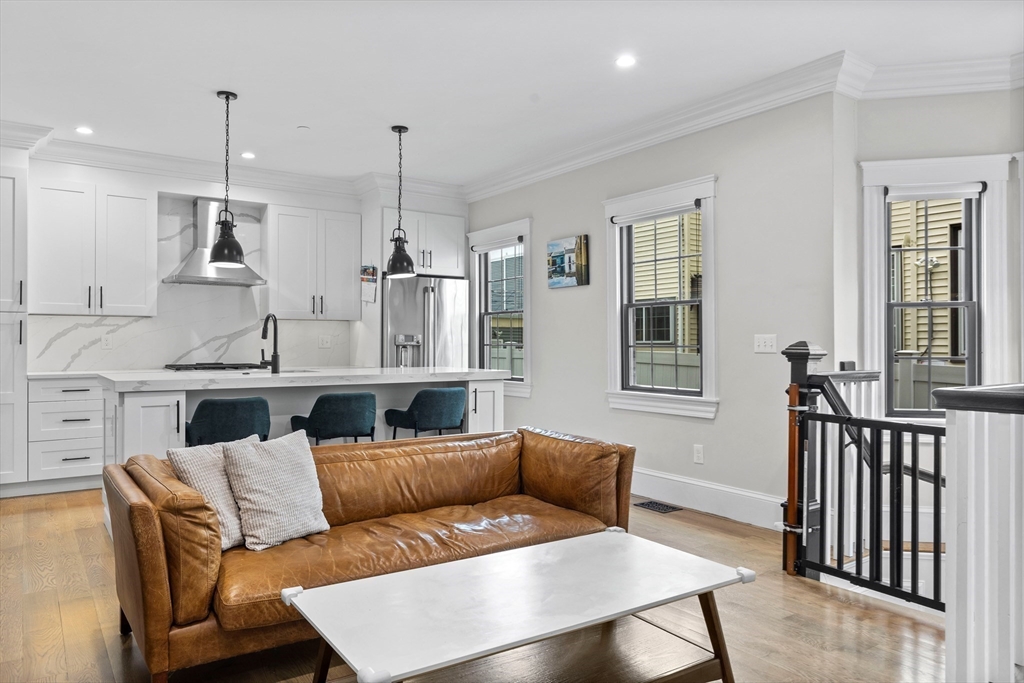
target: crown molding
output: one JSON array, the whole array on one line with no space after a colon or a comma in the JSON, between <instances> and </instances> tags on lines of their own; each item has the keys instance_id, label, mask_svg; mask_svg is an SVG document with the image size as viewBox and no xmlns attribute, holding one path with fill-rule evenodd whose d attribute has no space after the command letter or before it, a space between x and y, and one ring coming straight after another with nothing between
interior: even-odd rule
<instances>
[{"instance_id":1,"label":"crown molding","mask_svg":"<svg viewBox=\"0 0 1024 683\"><path fill-rule=\"evenodd\" d=\"M862 99L885 99L970 93L1013 89L1024 85L1024 52L1005 58L896 66L883 66L876 69L863 94Z\"/></svg>"},{"instance_id":2,"label":"crown molding","mask_svg":"<svg viewBox=\"0 0 1024 683\"><path fill-rule=\"evenodd\" d=\"M8 121L0 121L0 147L5 147L22 150L31 150L41 141L47 139L53 133L53 129L47 127Z\"/></svg>"},{"instance_id":3,"label":"crown molding","mask_svg":"<svg viewBox=\"0 0 1024 683\"><path fill-rule=\"evenodd\" d=\"M839 52L712 98L695 105L557 155L467 184L465 188L468 201L477 201L637 150L826 93L835 92L841 82L844 95L857 96L872 75L873 66L849 52Z\"/></svg>"},{"instance_id":4,"label":"crown molding","mask_svg":"<svg viewBox=\"0 0 1024 683\"><path fill-rule=\"evenodd\" d=\"M403 195L414 195L466 201L466 195L462 186L445 183L403 177ZM375 191L398 193L398 178L394 175L370 172L358 177L353 184L355 191L360 195Z\"/></svg>"},{"instance_id":5,"label":"crown molding","mask_svg":"<svg viewBox=\"0 0 1024 683\"><path fill-rule=\"evenodd\" d=\"M58 162L107 169L166 176L211 182L223 182L223 167L220 163L124 149L57 139L38 149L31 155L34 160ZM259 169L234 167L231 173L232 184L269 189L335 196L357 196L354 185L350 179L336 179Z\"/></svg>"}]
</instances>

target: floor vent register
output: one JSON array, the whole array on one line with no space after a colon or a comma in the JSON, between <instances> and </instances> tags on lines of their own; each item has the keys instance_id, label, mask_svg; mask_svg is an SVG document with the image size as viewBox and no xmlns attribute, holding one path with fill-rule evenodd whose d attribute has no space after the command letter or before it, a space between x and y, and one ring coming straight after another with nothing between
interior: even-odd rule
<instances>
[{"instance_id":1,"label":"floor vent register","mask_svg":"<svg viewBox=\"0 0 1024 683\"><path fill-rule=\"evenodd\" d=\"M666 513L678 511L684 509L681 507L652 500L633 504L636 505L634 506L660 513Z\"/></svg>"}]
</instances>

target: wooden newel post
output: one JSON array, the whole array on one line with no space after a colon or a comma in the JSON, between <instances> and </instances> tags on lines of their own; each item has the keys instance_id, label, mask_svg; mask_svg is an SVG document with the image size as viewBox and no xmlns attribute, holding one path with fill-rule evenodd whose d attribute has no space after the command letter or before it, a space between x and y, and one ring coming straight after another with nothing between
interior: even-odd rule
<instances>
[{"instance_id":1,"label":"wooden newel post","mask_svg":"<svg viewBox=\"0 0 1024 683\"><path fill-rule=\"evenodd\" d=\"M807 377L816 370L818 362L828 354L821 347L801 340L789 346L781 352L791 364L791 377L788 392L788 450L787 499L785 503L784 529L783 566L788 575L796 575L803 521L801 511L803 507L803 455L806 451L806 428L799 416L809 409L810 390ZM808 481L816 481L813 476Z\"/></svg>"}]
</instances>

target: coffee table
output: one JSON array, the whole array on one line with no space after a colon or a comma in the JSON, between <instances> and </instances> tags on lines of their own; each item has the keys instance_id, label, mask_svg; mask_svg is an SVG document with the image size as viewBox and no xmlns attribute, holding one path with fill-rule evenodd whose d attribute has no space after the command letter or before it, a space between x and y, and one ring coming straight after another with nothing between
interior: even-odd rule
<instances>
[{"instance_id":1,"label":"coffee table","mask_svg":"<svg viewBox=\"0 0 1024 683\"><path fill-rule=\"evenodd\" d=\"M685 598L699 596L714 656L674 675L672 680L734 680L712 591L736 583L754 581L754 571L730 567L625 533L615 526L604 532L310 589L295 587L282 590L282 601L295 607L322 637L313 683L325 683L332 654L336 651L356 674L358 683L392 683L613 620Z\"/></svg>"}]
</instances>

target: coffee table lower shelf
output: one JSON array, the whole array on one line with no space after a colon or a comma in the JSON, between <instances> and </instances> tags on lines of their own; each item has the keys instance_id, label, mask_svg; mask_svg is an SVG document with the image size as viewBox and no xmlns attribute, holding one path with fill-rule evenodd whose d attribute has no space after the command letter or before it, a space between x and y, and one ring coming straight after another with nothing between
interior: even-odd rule
<instances>
[{"instance_id":1,"label":"coffee table lower shelf","mask_svg":"<svg viewBox=\"0 0 1024 683\"><path fill-rule=\"evenodd\" d=\"M733 678L713 594L709 592L699 596L712 646L710 651L658 626L639 615L628 616L425 674L406 679L401 683L515 683L523 681L542 681L562 683L702 683L719 680L731 683ZM322 638L313 683L357 683L356 674L342 664L339 668L346 672L340 677L328 679L328 668L335 653Z\"/></svg>"}]
</instances>

